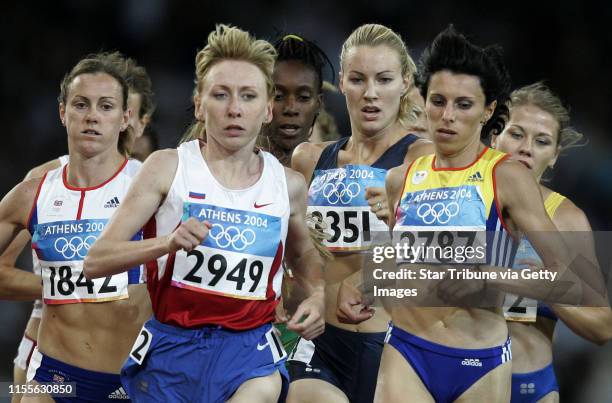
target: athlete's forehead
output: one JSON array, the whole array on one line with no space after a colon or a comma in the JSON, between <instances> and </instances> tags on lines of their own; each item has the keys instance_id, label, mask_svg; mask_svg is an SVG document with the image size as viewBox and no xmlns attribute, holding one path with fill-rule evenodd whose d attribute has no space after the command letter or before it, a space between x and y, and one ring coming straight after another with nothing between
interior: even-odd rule
<instances>
[{"instance_id":1,"label":"athlete's forehead","mask_svg":"<svg viewBox=\"0 0 612 403\"><path fill-rule=\"evenodd\" d=\"M266 90L266 82L263 72L255 65L246 61L226 59L218 62L213 65L203 79L203 88L209 88L217 86L228 88L232 88L262 90Z\"/></svg>"},{"instance_id":2,"label":"athlete's forehead","mask_svg":"<svg viewBox=\"0 0 612 403\"><path fill-rule=\"evenodd\" d=\"M298 89L311 89L317 85L317 74L312 68L297 60L288 60L286 61L281 61L276 64L273 76L274 83L277 88L298 87Z\"/></svg>"},{"instance_id":3,"label":"athlete's forehead","mask_svg":"<svg viewBox=\"0 0 612 403\"><path fill-rule=\"evenodd\" d=\"M401 66L400 58L397 51L386 45L381 45L371 46L361 45L348 49L342 67L345 74L350 73L370 74L372 73L377 74L385 72L401 72Z\"/></svg>"},{"instance_id":4,"label":"athlete's forehead","mask_svg":"<svg viewBox=\"0 0 612 403\"><path fill-rule=\"evenodd\" d=\"M531 133L535 135L546 135L555 138L556 140L559 128L559 123L551 114L536 106L529 104L517 105L511 109L510 119L507 125L509 127L516 127L523 131Z\"/></svg>"},{"instance_id":5,"label":"athlete's forehead","mask_svg":"<svg viewBox=\"0 0 612 403\"><path fill-rule=\"evenodd\" d=\"M90 73L76 76L69 85L67 97L69 98L80 97L91 99L106 98L118 100L122 98L122 89L120 83L113 77L105 73L100 73L88 74Z\"/></svg>"},{"instance_id":6,"label":"athlete's forehead","mask_svg":"<svg viewBox=\"0 0 612 403\"><path fill-rule=\"evenodd\" d=\"M478 100L485 100L485 95L478 76L461 73L455 73L447 70L443 70L432 74L428 87L428 97L434 95L440 95L449 99L464 98L468 98Z\"/></svg>"}]
</instances>

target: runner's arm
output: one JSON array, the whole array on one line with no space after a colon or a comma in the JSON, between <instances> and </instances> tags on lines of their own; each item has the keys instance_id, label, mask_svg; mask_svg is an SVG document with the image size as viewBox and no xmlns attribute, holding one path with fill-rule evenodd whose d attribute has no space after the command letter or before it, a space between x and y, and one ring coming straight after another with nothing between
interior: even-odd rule
<instances>
[{"instance_id":1,"label":"runner's arm","mask_svg":"<svg viewBox=\"0 0 612 403\"><path fill-rule=\"evenodd\" d=\"M532 175L524 166L514 161L503 161L496 170L497 191L502 208L512 219L526 236L542 260L546 270L557 274L557 281L527 279L521 280L504 279L500 274L494 280L488 280L489 285L504 291L545 301L596 306L603 303L605 289L599 268L571 245L567 244L545 211L539 187ZM483 270L501 272L507 269L483 266Z\"/></svg>"},{"instance_id":2,"label":"runner's arm","mask_svg":"<svg viewBox=\"0 0 612 403\"><path fill-rule=\"evenodd\" d=\"M137 241L131 241L132 237L141 230L161 205L172 183L178 164L178 158L176 150L162 150L154 153L147 159L132 184L124 200L112 217L102 234L89 251L84 263L84 273L89 278L98 278L123 272L134 266L153 260L178 248L172 242L172 234L160 237Z\"/></svg>"},{"instance_id":3,"label":"runner's arm","mask_svg":"<svg viewBox=\"0 0 612 403\"><path fill-rule=\"evenodd\" d=\"M23 231L26 227L30 212L34 202L40 179L32 179L21 183L8 193L0 203L0 251L1 255L0 260L0 298L15 300L32 300L42 297L42 287L40 277L30 272L15 267L16 258L30 237L27 231Z\"/></svg>"},{"instance_id":4,"label":"runner's arm","mask_svg":"<svg viewBox=\"0 0 612 403\"><path fill-rule=\"evenodd\" d=\"M289 220L286 248L286 258L294 273L297 282L307 297L298 307L293 317L288 323L288 329L298 332L305 338L309 340L321 334L324 329L324 282L322 273L324 264L321 255L314 245L309 233L306 223L306 184L302 176L290 169L286 169L287 180L291 209Z\"/></svg>"},{"instance_id":5,"label":"runner's arm","mask_svg":"<svg viewBox=\"0 0 612 403\"><path fill-rule=\"evenodd\" d=\"M603 345L612 338L612 311L609 306L593 307L575 307L551 304L551 308L558 317L576 334L596 344ZM592 262L597 262L592 229L586 216L582 210L573 204L570 200L566 199L558 208L553 218L554 224L565 238L567 243L572 245ZM606 296L605 301L609 301Z\"/></svg>"}]
</instances>

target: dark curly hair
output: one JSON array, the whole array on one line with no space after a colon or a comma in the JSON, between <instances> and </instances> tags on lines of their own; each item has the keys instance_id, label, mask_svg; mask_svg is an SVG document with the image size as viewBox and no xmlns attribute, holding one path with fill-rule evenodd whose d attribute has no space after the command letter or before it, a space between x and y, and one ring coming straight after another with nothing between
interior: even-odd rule
<instances>
[{"instance_id":1,"label":"dark curly hair","mask_svg":"<svg viewBox=\"0 0 612 403\"><path fill-rule=\"evenodd\" d=\"M499 45L494 45L483 48L475 45L451 25L438 34L432 43L425 51L420 61L419 68L418 83L422 96L426 99L428 87L432 75L437 72L445 70L458 74L466 74L478 77L485 96L486 104L497 101L494 113L481 130L481 138L486 138L492 134L498 134L502 132L509 115L507 104L511 88L511 82L509 73L503 61L503 51Z\"/></svg>"}]
</instances>

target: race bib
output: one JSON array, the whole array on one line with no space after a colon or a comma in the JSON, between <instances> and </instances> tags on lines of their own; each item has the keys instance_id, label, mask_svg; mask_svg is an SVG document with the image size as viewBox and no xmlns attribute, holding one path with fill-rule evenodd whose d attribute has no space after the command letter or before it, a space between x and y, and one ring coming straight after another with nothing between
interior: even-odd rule
<instances>
[{"instance_id":1,"label":"race bib","mask_svg":"<svg viewBox=\"0 0 612 403\"><path fill-rule=\"evenodd\" d=\"M91 302L103 302L128 298L128 276L127 272L103 278L91 280L86 278L83 273L83 259L106 225L108 219L90 219L54 222L36 225L32 240L32 246L36 253L39 260L42 273L43 291L43 299L46 304L61 304Z\"/></svg>"},{"instance_id":2,"label":"race bib","mask_svg":"<svg viewBox=\"0 0 612 403\"><path fill-rule=\"evenodd\" d=\"M200 245L190 252L180 251L176 252L172 281L173 286L199 292L217 294L235 298L261 300L265 299L271 269L281 241L281 217L242 210L221 207L212 205L186 202L184 206L182 221L194 217L201 221L209 221L212 225L208 235Z\"/></svg>"},{"instance_id":3,"label":"race bib","mask_svg":"<svg viewBox=\"0 0 612 403\"><path fill-rule=\"evenodd\" d=\"M133 359L137 363L141 366L151 345L153 338L153 334L147 329L145 324L142 328L130 352L129 357Z\"/></svg>"},{"instance_id":4,"label":"race bib","mask_svg":"<svg viewBox=\"0 0 612 403\"><path fill-rule=\"evenodd\" d=\"M505 319L509 321L530 322L535 322L537 318L537 311L538 301L530 298L510 294L506 294L504 301L503 310ZM513 268L518 269L522 269L527 266L520 261L523 260L530 260L536 262L542 262L535 250L526 239L522 239L518 247L515 258L515 263Z\"/></svg>"},{"instance_id":5,"label":"race bib","mask_svg":"<svg viewBox=\"0 0 612 403\"><path fill-rule=\"evenodd\" d=\"M479 187L470 185L449 188L429 189L408 193L402 198L398 211L397 222L393 232L393 242L407 252L401 254L401 258L397 258L398 263L462 264L486 263L486 243L487 239L485 206Z\"/></svg>"},{"instance_id":6,"label":"race bib","mask_svg":"<svg viewBox=\"0 0 612 403\"><path fill-rule=\"evenodd\" d=\"M309 188L308 199L308 213L321 223L327 235L327 239L322 242L332 251L356 251L368 249L373 243L374 233L380 234L388 231L387 225L372 213L365 197L366 187L385 187L386 170L363 165L346 165L345 167L326 170L317 170Z\"/></svg>"},{"instance_id":7,"label":"race bib","mask_svg":"<svg viewBox=\"0 0 612 403\"><path fill-rule=\"evenodd\" d=\"M484 200L480 192L480 188L473 185L463 185L458 187L430 189L407 193L400 202L400 211L397 221L399 225L412 227L417 230L438 230L477 231L486 229L486 214Z\"/></svg>"}]
</instances>

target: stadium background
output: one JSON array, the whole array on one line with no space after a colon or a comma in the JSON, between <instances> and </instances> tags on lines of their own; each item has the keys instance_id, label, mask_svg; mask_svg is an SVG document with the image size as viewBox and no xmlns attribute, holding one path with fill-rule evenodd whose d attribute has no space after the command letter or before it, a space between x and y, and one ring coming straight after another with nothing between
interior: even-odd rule
<instances>
[{"instance_id":1,"label":"stadium background","mask_svg":"<svg viewBox=\"0 0 612 403\"><path fill-rule=\"evenodd\" d=\"M607 176L612 170L612 140L607 130L612 126L610 106L612 36L609 32L609 23L612 19L612 2L491 2L471 3L447 1L416 2L395 0L377 2L358 0L348 3L312 0L230 2L150 0L72 1L62 0L53 2L17 1L4 2L0 14L0 91L2 102L0 120L4 125L1 150L0 191L3 196L34 166L67 152L65 129L60 125L56 101L62 76L85 54L101 50L120 50L146 67L152 79L158 107L152 120L163 147L174 147L192 117L191 100L194 56L215 24L221 22L234 24L264 38L272 39L280 32L300 33L319 44L334 63L337 72L340 46L353 29L362 23L377 22L387 25L401 34L415 59L440 30L451 23L479 44L502 44L515 87L544 79L571 108L573 124L588 137L588 143L559 160L551 184L554 189L568 196L585 211L596 231L608 230L611 221L612 183ZM555 347L556 369L564 402L612 402L612 344L599 348L585 342L559 325ZM30 310L30 303L0 302L0 382L11 379L13 358ZM333 93L325 100L343 135L350 134L344 99ZM28 258L20 260L22 267L28 267Z\"/></svg>"}]
</instances>

